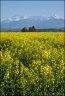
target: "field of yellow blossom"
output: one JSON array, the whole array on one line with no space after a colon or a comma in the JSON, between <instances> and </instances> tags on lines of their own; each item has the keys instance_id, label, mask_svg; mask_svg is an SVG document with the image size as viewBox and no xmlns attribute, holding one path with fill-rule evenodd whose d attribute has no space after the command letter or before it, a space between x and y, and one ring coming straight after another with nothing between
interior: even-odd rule
<instances>
[{"instance_id":1,"label":"field of yellow blossom","mask_svg":"<svg viewBox=\"0 0 65 96\"><path fill-rule=\"evenodd\" d=\"M0 65L0 96L64 96L64 89L65 85L64 78L64 45L64 32L24 32L1 32L0 49L1 49L0 52L1 59L0 60L1 64Z\"/></svg>"}]
</instances>

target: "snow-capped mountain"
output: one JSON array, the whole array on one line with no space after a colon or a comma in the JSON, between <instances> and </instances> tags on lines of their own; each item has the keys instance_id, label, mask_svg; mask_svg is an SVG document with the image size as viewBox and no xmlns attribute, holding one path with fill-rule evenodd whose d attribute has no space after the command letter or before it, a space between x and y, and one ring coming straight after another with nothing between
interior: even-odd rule
<instances>
[{"instance_id":1,"label":"snow-capped mountain","mask_svg":"<svg viewBox=\"0 0 65 96\"><path fill-rule=\"evenodd\" d=\"M59 16L55 14L49 18L52 19L62 19L64 18Z\"/></svg>"},{"instance_id":2,"label":"snow-capped mountain","mask_svg":"<svg viewBox=\"0 0 65 96\"><path fill-rule=\"evenodd\" d=\"M14 16L8 19L11 21L19 21L20 19L20 17L18 16Z\"/></svg>"},{"instance_id":3,"label":"snow-capped mountain","mask_svg":"<svg viewBox=\"0 0 65 96\"><path fill-rule=\"evenodd\" d=\"M34 25L35 27L35 28L39 29L44 28L64 28L64 18L59 16L55 14L55 15L48 17L49 18L42 16L32 16L22 15L24 16L16 15L6 19L2 19L1 22L1 30L6 29L4 30L8 30L11 29L9 30L14 29L19 29L17 28L22 29L23 27L27 27L27 28Z\"/></svg>"},{"instance_id":4,"label":"snow-capped mountain","mask_svg":"<svg viewBox=\"0 0 65 96\"><path fill-rule=\"evenodd\" d=\"M26 15L20 16L21 15L17 15L13 16L9 18L5 19L3 17L1 21L3 22L7 21L5 22L11 21L9 22L14 21L18 21L23 19L27 19L30 18Z\"/></svg>"}]
</instances>

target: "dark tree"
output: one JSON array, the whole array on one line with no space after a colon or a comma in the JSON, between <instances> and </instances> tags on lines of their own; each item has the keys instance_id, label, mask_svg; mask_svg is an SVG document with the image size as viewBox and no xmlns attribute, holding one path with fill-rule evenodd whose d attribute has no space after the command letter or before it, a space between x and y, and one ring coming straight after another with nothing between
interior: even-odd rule
<instances>
[{"instance_id":1,"label":"dark tree","mask_svg":"<svg viewBox=\"0 0 65 96\"><path fill-rule=\"evenodd\" d=\"M30 26L28 31L31 32L32 32L32 28Z\"/></svg>"},{"instance_id":2,"label":"dark tree","mask_svg":"<svg viewBox=\"0 0 65 96\"><path fill-rule=\"evenodd\" d=\"M36 31L34 26L31 27L30 26L28 31L32 32Z\"/></svg>"},{"instance_id":3,"label":"dark tree","mask_svg":"<svg viewBox=\"0 0 65 96\"><path fill-rule=\"evenodd\" d=\"M35 31L36 31L34 26L32 26L32 30Z\"/></svg>"},{"instance_id":4,"label":"dark tree","mask_svg":"<svg viewBox=\"0 0 65 96\"><path fill-rule=\"evenodd\" d=\"M23 32L27 32L28 31L26 27L24 27L24 29L23 27L21 31Z\"/></svg>"}]
</instances>

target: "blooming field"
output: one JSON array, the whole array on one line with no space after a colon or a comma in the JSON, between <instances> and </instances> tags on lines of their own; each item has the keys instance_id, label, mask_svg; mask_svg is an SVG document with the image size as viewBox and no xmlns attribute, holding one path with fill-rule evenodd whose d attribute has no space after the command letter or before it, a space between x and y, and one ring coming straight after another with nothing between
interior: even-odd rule
<instances>
[{"instance_id":1,"label":"blooming field","mask_svg":"<svg viewBox=\"0 0 65 96\"><path fill-rule=\"evenodd\" d=\"M24 33L16 32L18 33L12 32L8 32L10 33L5 32L1 32L1 37L0 46L1 50L0 51L1 57L0 62L1 60L0 69L0 96L64 96L64 32L46 32L30 33Z\"/></svg>"}]
</instances>

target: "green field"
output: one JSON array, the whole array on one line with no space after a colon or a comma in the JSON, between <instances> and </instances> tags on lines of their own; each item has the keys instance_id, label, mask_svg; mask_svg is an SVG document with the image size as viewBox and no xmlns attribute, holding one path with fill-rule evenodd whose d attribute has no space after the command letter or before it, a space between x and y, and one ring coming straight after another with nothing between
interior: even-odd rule
<instances>
[{"instance_id":1,"label":"green field","mask_svg":"<svg viewBox=\"0 0 65 96\"><path fill-rule=\"evenodd\" d=\"M65 88L64 81L64 45L64 32L27 32L1 32L0 49L1 49L0 51L1 57L0 62L1 60L0 69L0 96L64 96L64 86Z\"/></svg>"}]
</instances>

